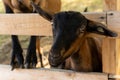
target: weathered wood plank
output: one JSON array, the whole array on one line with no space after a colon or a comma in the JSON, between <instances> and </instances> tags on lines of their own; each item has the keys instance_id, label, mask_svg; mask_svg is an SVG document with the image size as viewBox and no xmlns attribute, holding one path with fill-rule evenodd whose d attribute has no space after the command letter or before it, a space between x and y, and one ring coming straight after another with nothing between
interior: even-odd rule
<instances>
[{"instance_id":1,"label":"weathered wood plank","mask_svg":"<svg viewBox=\"0 0 120 80\"><path fill-rule=\"evenodd\" d=\"M84 12L83 15L87 18L91 20L99 22L103 22L106 23L106 12Z\"/></svg>"},{"instance_id":2,"label":"weathered wood plank","mask_svg":"<svg viewBox=\"0 0 120 80\"><path fill-rule=\"evenodd\" d=\"M0 34L7 34L12 35L10 34L19 35L41 35L50 36L52 35L51 24L51 23L43 18L37 14L0 14ZM108 19L107 17L108 22L107 23L110 29L111 28L113 30L118 31L116 32L120 32L119 27L120 26L119 23L120 20L116 19L119 17L120 17L119 13L120 13L120 12L112 12L115 15L110 15L111 12L109 12L108 15ZM88 19L99 22L103 22L106 23L106 12L96 13L97 12L91 13L87 12L89 13L83 13Z\"/></svg>"},{"instance_id":3,"label":"weathered wood plank","mask_svg":"<svg viewBox=\"0 0 120 80\"><path fill-rule=\"evenodd\" d=\"M120 75L117 75L109 74L109 79L116 80L120 80Z\"/></svg>"},{"instance_id":4,"label":"weathered wood plank","mask_svg":"<svg viewBox=\"0 0 120 80\"><path fill-rule=\"evenodd\" d=\"M117 10L120 11L120 0L117 0Z\"/></svg>"},{"instance_id":5,"label":"weathered wood plank","mask_svg":"<svg viewBox=\"0 0 120 80\"><path fill-rule=\"evenodd\" d=\"M103 40L102 50L103 66L103 72L110 73L116 75L120 75L120 66L119 62L120 64L120 58L119 60L120 56L120 50L119 52L120 48L120 38L113 39L107 38ZM120 19L119 21L120 14L119 14L120 12L107 12L107 24L108 28L109 28L117 32L118 32L118 37L120 37L120 23L119 25ZM105 4L104 7L105 5L104 11L115 11L119 9L119 4L120 4L119 2L118 4L119 0L104 0ZM120 79L116 78L112 76L110 79L111 80L120 80Z\"/></svg>"},{"instance_id":6,"label":"weathered wood plank","mask_svg":"<svg viewBox=\"0 0 120 80\"><path fill-rule=\"evenodd\" d=\"M120 38L110 38L106 37L108 38L104 38L102 48L102 56L103 62L102 60L103 64L103 72L112 74L116 75L120 75Z\"/></svg>"},{"instance_id":7,"label":"weathered wood plank","mask_svg":"<svg viewBox=\"0 0 120 80\"><path fill-rule=\"evenodd\" d=\"M107 38L109 37L103 39L102 48L102 58L103 68L103 72L108 73L116 74L116 50L115 52L116 44L116 39L112 38Z\"/></svg>"},{"instance_id":8,"label":"weathered wood plank","mask_svg":"<svg viewBox=\"0 0 120 80\"><path fill-rule=\"evenodd\" d=\"M107 12L107 24L108 28L112 29L114 31L118 32L120 37L120 12L116 11L113 12L112 10L111 12Z\"/></svg>"},{"instance_id":9,"label":"weathered wood plank","mask_svg":"<svg viewBox=\"0 0 120 80\"><path fill-rule=\"evenodd\" d=\"M8 35L12 34L17 35L15 34L22 35L52 35L51 27L51 23L44 19L40 16L37 14L0 14L0 34L10 34Z\"/></svg>"},{"instance_id":10,"label":"weathered wood plank","mask_svg":"<svg viewBox=\"0 0 120 80\"><path fill-rule=\"evenodd\" d=\"M103 73L80 73L71 71L61 70L57 70L53 69L55 70L51 69L52 70L48 69L18 69L11 71L9 66L7 65L0 65L0 80L108 80L108 75Z\"/></svg>"},{"instance_id":11,"label":"weathered wood plank","mask_svg":"<svg viewBox=\"0 0 120 80\"><path fill-rule=\"evenodd\" d=\"M36 35L51 36L52 34L52 29L51 31L52 27L51 29L51 23L43 18L37 14L0 14L0 34L5 34L9 35L7 34L12 35L10 34L17 35ZM84 13L85 16L90 19L93 20L100 22L102 22L107 21L104 19L106 18L102 19L99 17L105 17L105 13Z\"/></svg>"}]
</instances>

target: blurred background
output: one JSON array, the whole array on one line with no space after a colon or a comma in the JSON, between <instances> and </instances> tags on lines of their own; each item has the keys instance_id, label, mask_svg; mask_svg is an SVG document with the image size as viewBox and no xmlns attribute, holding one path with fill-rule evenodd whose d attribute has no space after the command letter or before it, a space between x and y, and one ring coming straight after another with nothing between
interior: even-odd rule
<instances>
[{"instance_id":1,"label":"blurred background","mask_svg":"<svg viewBox=\"0 0 120 80\"><path fill-rule=\"evenodd\" d=\"M62 6L61 11L66 11L70 10L75 11L83 12L86 7L88 8L88 12L102 12L103 8L103 0L61 0L62 2ZM0 35L0 64L8 64L10 63L10 59L11 47L12 46L11 42L10 35ZM45 62L44 65L48 65L47 56L48 53L52 43L52 37L44 37L42 38L41 39L41 49L43 50L43 54L44 62ZM22 47L24 49L24 53L25 55L26 51L29 41L28 43L29 39L29 36L20 36L20 38L19 36ZM4 11L4 7L2 1L0 0L0 13L2 14L6 13Z\"/></svg>"},{"instance_id":2,"label":"blurred background","mask_svg":"<svg viewBox=\"0 0 120 80\"><path fill-rule=\"evenodd\" d=\"M87 6L89 11L90 12L94 12L98 11L96 12L101 12L103 7L103 0L61 0L62 2L62 6L61 10L63 11L70 10L78 11L82 12ZM0 13L3 13L4 11L4 6L3 8L2 0L0 0Z\"/></svg>"},{"instance_id":3,"label":"blurred background","mask_svg":"<svg viewBox=\"0 0 120 80\"><path fill-rule=\"evenodd\" d=\"M76 11L80 11L81 12L87 7L89 12L101 12L103 7L103 2L102 4L103 0L62 0L62 11L71 10Z\"/></svg>"}]
</instances>

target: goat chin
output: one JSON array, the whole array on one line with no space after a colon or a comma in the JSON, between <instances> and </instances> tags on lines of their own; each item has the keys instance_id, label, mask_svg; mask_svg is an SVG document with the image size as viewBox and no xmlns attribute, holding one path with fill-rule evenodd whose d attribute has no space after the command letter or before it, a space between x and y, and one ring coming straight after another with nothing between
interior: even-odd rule
<instances>
[{"instance_id":1,"label":"goat chin","mask_svg":"<svg viewBox=\"0 0 120 80\"><path fill-rule=\"evenodd\" d=\"M51 66L52 69L64 69L65 67L64 61L63 63L60 64L60 65L53 67L55 66Z\"/></svg>"}]
</instances>

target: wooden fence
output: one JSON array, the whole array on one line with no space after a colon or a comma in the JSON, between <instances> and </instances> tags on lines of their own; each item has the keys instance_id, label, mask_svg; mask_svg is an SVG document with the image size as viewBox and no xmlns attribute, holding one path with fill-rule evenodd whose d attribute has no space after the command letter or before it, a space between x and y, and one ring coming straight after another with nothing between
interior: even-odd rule
<instances>
[{"instance_id":1,"label":"wooden fence","mask_svg":"<svg viewBox=\"0 0 120 80\"><path fill-rule=\"evenodd\" d=\"M100 73L80 73L67 70L49 69L34 69L36 70L32 69L17 69L13 71L10 71L10 67L5 65L0 65L0 80L108 80L108 74Z\"/></svg>"},{"instance_id":2,"label":"wooden fence","mask_svg":"<svg viewBox=\"0 0 120 80\"><path fill-rule=\"evenodd\" d=\"M50 36L52 35L51 30L51 23L43 18L37 14L0 14L0 34L10 34L25 35L41 35ZM115 11L113 12L95 12L89 13L91 12L83 13L88 19L89 19L100 22L104 22L109 28L119 33L120 33L120 26L119 28L120 24L119 25L120 21L119 19L120 15L120 12Z\"/></svg>"},{"instance_id":3,"label":"wooden fence","mask_svg":"<svg viewBox=\"0 0 120 80\"><path fill-rule=\"evenodd\" d=\"M24 70L17 70L11 71L9 67L8 66L0 65L0 80L26 80L24 79L31 80L52 80L106 80L115 78L117 79L119 78L120 80L120 56L120 48L120 34L118 37L114 38L112 38L104 37L102 48L103 60L103 73L82 73L67 71L55 70L38 70L34 69L30 70L22 69ZM52 30L51 23L44 19L40 16L37 14L0 14L0 34L3 35L27 35L52 36ZM105 23L107 26L109 28L115 31L119 34L120 32L120 12L115 12L115 11L113 12L108 12L94 13L86 12L88 13L83 13L88 19L92 19L91 20Z\"/></svg>"}]
</instances>

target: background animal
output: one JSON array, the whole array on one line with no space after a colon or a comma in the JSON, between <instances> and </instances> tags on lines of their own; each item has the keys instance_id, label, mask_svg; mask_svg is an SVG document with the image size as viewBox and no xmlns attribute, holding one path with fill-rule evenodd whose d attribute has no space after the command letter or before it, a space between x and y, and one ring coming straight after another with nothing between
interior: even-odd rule
<instances>
[{"instance_id":1,"label":"background animal","mask_svg":"<svg viewBox=\"0 0 120 80\"><path fill-rule=\"evenodd\" d=\"M69 11L61 12L58 13L53 16L52 16L46 12L36 5L34 4L32 4L38 13L49 20L50 22L52 19L53 25L52 27L53 31L53 43L50 51L49 58L49 62L52 67L58 67L66 69L69 69L77 71L83 71L102 72L102 57L101 48L102 38L100 38L92 34L93 33L95 33L101 35L112 37L116 37L117 35L118 34L106 28L106 26L100 23L93 21L90 20L84 17L81 13L73 11Z\"/></svg>"},{"instance_id":2,"label":"background animal","mask_svg":"<svg viewBox=\"0 0 120 80\"><path fill-rule=\"evenodd\" d=\"M2 0L4 4L5 10L7 14L10 13L33 13L34 10L30 3L30 0ZM19 42L18 36L17 35L13 35L11 36L12 40L12 47L13 51L12 49L11 63L12 69L17 68L15 67L24 68L24 59L22 53L23 51ZM44 10L50 14L53 15L58 12L60 11L61 5L61 1L59 0L33 0L34 3L39 6ZM25 62L26 68L35 67L37 63L36 50L36 36L31 36L30 42L28 48Z\"/></svg>"}]
</instances>

